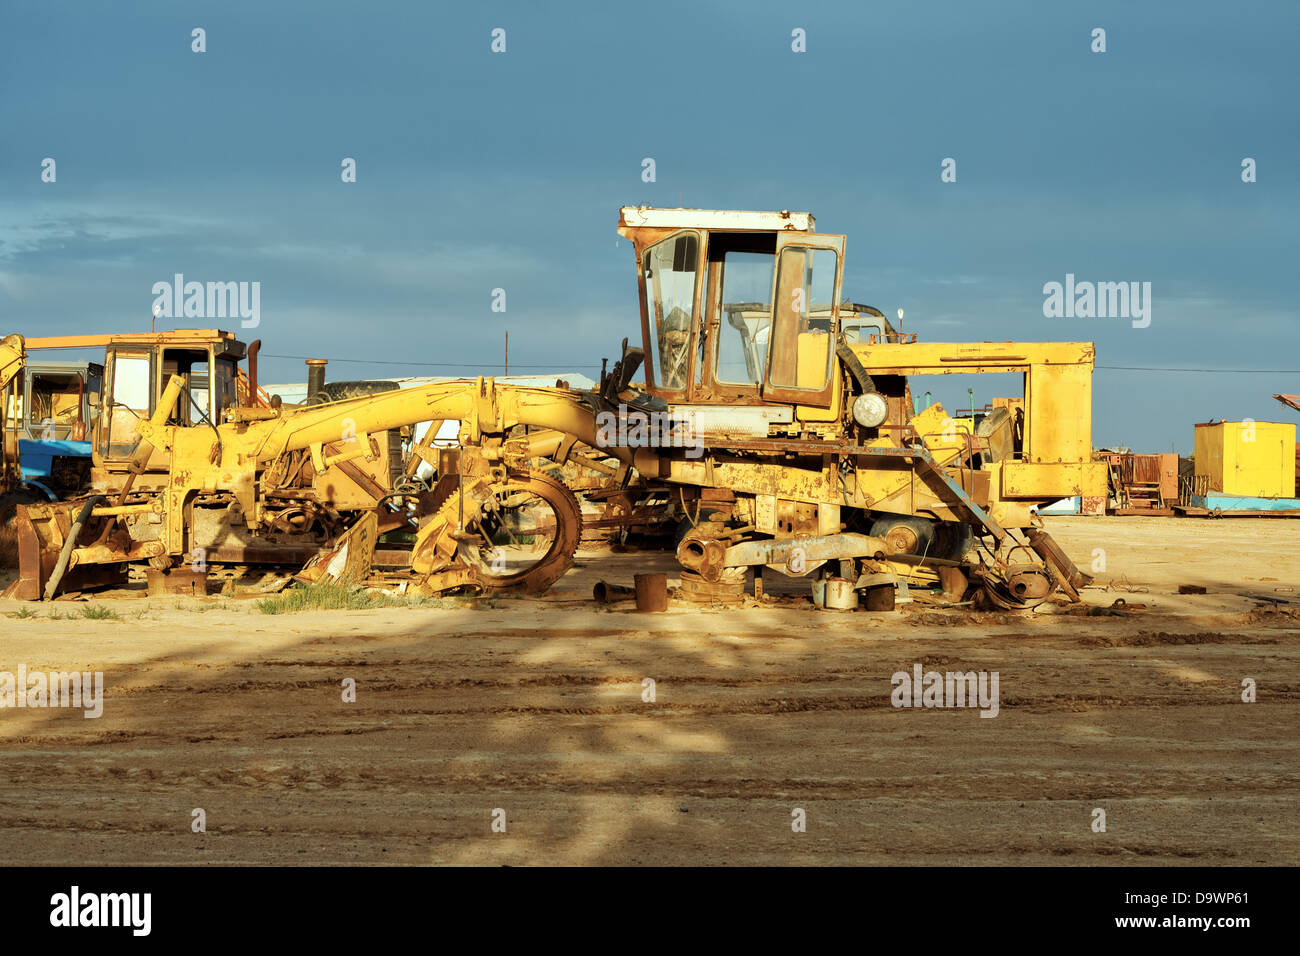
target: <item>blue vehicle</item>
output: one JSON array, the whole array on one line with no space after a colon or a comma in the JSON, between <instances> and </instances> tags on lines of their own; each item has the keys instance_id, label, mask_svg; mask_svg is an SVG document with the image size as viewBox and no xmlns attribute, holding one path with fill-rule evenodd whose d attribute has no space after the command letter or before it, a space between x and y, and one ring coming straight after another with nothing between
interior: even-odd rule
<instances>
[{"instance_id":1,"label":"blue vehicle","mask_svg":"<svg viewBox=\"0 0 1300 956\"><path fill-rule=\"evenodd\" d=\"M29 363L15 375L4 395L5 446L12 451L16 447L19 470L9 478L10 487L0 489L0 526L10 523L16 505L74 497L86 491L89 483L93 427L99 411L104 367L96 363L53 362Z\"/></svg>"}]
</instances>

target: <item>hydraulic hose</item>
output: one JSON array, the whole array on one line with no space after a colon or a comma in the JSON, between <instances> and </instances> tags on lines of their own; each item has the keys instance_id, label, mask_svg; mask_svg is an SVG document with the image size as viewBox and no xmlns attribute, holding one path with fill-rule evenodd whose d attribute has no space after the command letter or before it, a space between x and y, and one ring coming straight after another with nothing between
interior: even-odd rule
<instances>
[{"instance_id":1,"label":"hydraulic hose","mask_svg":"<svg viewBox=\"0 0 1300 956\"><path fill-rule=\"evenodd\" d=\"M95 506L108 500L102 495L94 495L85 502L71 527L62 547L59 557L44 591L43 600L51 600L55 594L68 565L77 538L85 522L89 517Z\"/></svg>"},{"instance_id":2,"label":"hydraulic hose","mask_svg":"<svg viewBox=\"0 0 1300 956\"><path fill-rule=\"evenodd\" d=\"M857 381L863 394L873 393L877 391L873 381L860 361L849 345L842 340L836 348L836 354Z\"/></svg>"}]
</instances>

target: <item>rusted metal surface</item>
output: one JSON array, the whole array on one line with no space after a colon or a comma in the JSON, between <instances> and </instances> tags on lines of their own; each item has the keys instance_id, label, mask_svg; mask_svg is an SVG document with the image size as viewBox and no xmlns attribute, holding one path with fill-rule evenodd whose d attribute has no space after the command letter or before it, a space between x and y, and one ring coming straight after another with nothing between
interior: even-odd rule
<instances>
[{"instance_id":1,"label":"rusted metal surface","mask_svg":"<svg viewBox=\"0 0 1300 956\"><path fill-rule=\"evenodd\" d=\"M604 581L598 581L593 588L593 599L599 603L606 604L618 601L636 599L636 588L611 584Z\"/></svg>"},{"instance_id":2,"label":"rusted metal surface","mask_svg":"<svg viewBox=\"0 0 1300 956\"><path fill-rule=\"evenodd\" d=\"M307 400L309 404L315 402L321 394L325 381L325 367L328 361L324 359L308 359L304 361L307 366Z\"/></svg>"},{"instance_id":3,"label":"rusted metal surface","mask_svg":"<svg viewBox=\"0 0 1300 956\"><path fill-rule=\"evenodd\" d=\"M980 594L994 606L1007 610L1022 610L1030 608L1041 602L1051 593L1052 583L1049 575L1041 566L1026 564L1009 566L999 574L988 573L992 569L986 569L982 577L983 589Z\"/></svg>"},{"instance_id":4,"label":"rusted metal surface","mask_svg":"<svg viewBox=\"0 0 1300 956\"><path fill-rule=\"evenodd\" d=\"M294 578L300 582L308 584L327 583L345 585L361 584L369 572L378 538L378 517L372 512L365 515L345 533L332 548L319 552Z\"/></svg>"},{"instance_id":5,"label":"rusted metal surface","mask_svg":"<svg viewBox=\"0 0 1300 956\"><path fill-rule=\"evenodd\" d=\"M1110 488L1115 501L1112 513L1121 514L1165 513L1179 498L1178 456L1173 453L1139 454L1127 452L1101 452L1096 455L1097 460L1107 465Z\"/></svg>"},{"instance_id":6,"label":"rusted metal surface","mask_svg":"<svg viewBox=\"0 0 1300 956\"><path fill-rule=\"evenodd\" d=\"M1078 590L1092 582L1092 576L1080 570L1047 532L1037 529L1031 529L1026 536L1030 546L1059 577L1058 582L1072 600L1079 600Z\"/></svg>"},{"instance_id":7,"label":"rusted metal surface","mask_svg":"<svg viewBox=\"0 0 1300 956\"><path fill-rule=\"evenodd\" d=\"M146 574L148 592L150 596L176 595L203 596L207 594L207 573L189 569L176 569L167 573L154 569L149 569Z\"/></svg>"},{"instance_id":8,"label":"rusted metal surface","mask_svg":"<svg viewBox=\"0 0 1300 956\"><path fill-rule=\"evenodd\" d=\"M866 610L878 612L885 611L891 611L895 610L896 590L894 584L883 584L866 587L863 591L863 605Z\"/></svg>"},{"instance_id":9,"label":"rusted metal surface","mask_svg":"<svg viewBox=\"0 0 1300 956\"><path fill-rule=\"evenodd\" d=\"M713 606L740 606L744 600L744 578L714 582L708 582L695 572L683 571L680 576L681 586L679 593L682 600L694 604Z\"/></svg>"},{"instance_id":10,"label":"rusted metal surface","mask_svg":"<svg viewBox=\"0 0 1300 956\"><path fill-rule=\"evenodd\" d=\"M942 566L936 569L941 583L944 597L953 603L963 600L970 583L965 573L960 567Z\"/></svg>"},{"instance_id":11,"label":"rusted metal surface","mask_svg":"<svg viewBox=\"0 0 1300 956\"><path fill-rule=\"evenodd\" d=\"M668 602L667 577L666 573L647 573L634 575L635 588L634 590L637 610L641 612L661 612L666 610Z\"/></svg>"},{"instance_id":12,"label":"rusted metal surface","mask_svg":"<svg viewBox=\"0 0 1300 956\"><path fill-rule=\"evenodd\" d=\"M721 558L725 568L745 567L755 565L790 567L796 574L801 573L799 566L809 567L818 562L845 558L882 556L888 553L888 545L882 539L855 533L841 533L825 536L798 536L780 539L748 541L726 548Z\"/></svg>"}]
</instances>

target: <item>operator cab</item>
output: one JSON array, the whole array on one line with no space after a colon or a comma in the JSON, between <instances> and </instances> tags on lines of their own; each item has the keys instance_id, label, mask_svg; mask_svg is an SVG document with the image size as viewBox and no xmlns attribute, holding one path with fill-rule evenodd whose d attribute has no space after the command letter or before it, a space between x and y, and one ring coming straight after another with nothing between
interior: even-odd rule
<instances>
[{"instance_id":1,"label":"operator cab","mask_svg":"<svg viewBox=\"0 0 1300 956\"><path fill-rule=\"evenodd\" d=\"M8 405L5 419L23 440L87 441L98 413L104 366L95 363L54 361L40 363L28 362L23 372L16 376L6 400Z\"/></svg>"},{"instance_id":2,"label":"operator cab","mask_svg":"<svg viewBox=\"0 0 1300 956\"><path fill-rule=\"evenodd\" d=\"M816 234L813 216L807 213L760 212L622 207L618 232L633 242L637 258L647 393L674 406L795 406L810 410L831 410L837 381L832 369L839 330L844 236Z\"/></svg>"},{"instance_id":3,"label":"operator cab","mask_svg":"<svg viewBox=\"0 0 1300 956\"><path fill-rule=\"evenodd\" d=\"M228 332L217 330L176 330L163 333L131 333L111 336L106 347L106 387L103 416L96 436L95 455L104 462L127 462L138 441L138 423L152 415L172 375L181 375L185 387L168 424L186 426L221 424L228 409L242 405L237 384L240 375L236 364L246 356L246 346Z\"/></svg>"}]
</instances>

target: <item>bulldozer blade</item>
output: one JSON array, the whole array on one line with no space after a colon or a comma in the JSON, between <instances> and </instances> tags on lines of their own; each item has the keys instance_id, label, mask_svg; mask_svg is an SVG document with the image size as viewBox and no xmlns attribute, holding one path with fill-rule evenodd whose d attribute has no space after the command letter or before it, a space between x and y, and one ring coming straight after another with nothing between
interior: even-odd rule
<instances>
[{"instance_id":1,"label":"bulldozer blade","mask_svg":"<svg viewBox=\"0 0 1300 956\"><path fill-rule=\"evenodd\" d=\"M15 523L19 561L19 577L6 596L19 600L37 601L41 599L44 588L57 563L64 540L70 529L71 520L66 507L43 504L19 506L16 510Z\"/></svg>"},{"instance_id":2,"label":"bulldozer blade","mask_svg":"<svg viewBox=\"0 0 1300 956\"><path fill-rule=\"evenodd\" d=\"M18 543L19 577L4 595L17 600L40 601L59 562L60 555L72 530L74 510L81 502L51 502L17 507L15 525ZM109 547L106 558L79 564L73 560L58 581L56 594L94 588L126 584L129 579L129 567L124 563L132 557Z\"/></svg>"}]
</instances>

